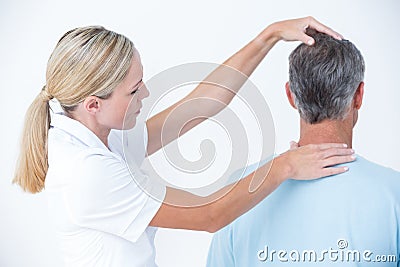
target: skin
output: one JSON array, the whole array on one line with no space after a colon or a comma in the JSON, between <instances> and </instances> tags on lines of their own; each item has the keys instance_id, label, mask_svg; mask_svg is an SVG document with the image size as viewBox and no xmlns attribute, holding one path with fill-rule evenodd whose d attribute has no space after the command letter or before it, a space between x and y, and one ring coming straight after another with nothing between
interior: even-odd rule
<instances>
[{"instance_id":1,"label":"skin","mask_svg":"<svg viewBox=\"0 0 400 267\"><path fill-rule=\"evenodd\" d=\"M75 119L79 121L95 133L104 144L108 147L108 136L112 128L113 129L130 129L134 127L136 123L136 119L139 114L140 110L143 105L142 100L149 96L149 92L143 82L143 69L138 51L135 50L130 68L125 78L114 90L110 97L104 100L94 96L87 97L83 102L79 104L76 110L70 114Z\"/></svg>"},{"instance_id":2,"label":"skin","mask_svg":"<svg viewBox=\"0 0 400 267\"><path fill-rule=\"evenodd\" d=\"M268 163L233 186L228 186L207 197L202 197L180 190L168 187L164 201L156 214L150 223L151 226L208 231L215 232L229 223L254 206L263 199L284 181L289 178L302 179L309 179L336 174L346 171L345 167L335 168L325 167L354 160L351 156L353 151L345 148L343 144L331 144L311 145L293 149L279 156L272 162ZM225 86L231 90L224 89L220 86L214 86L209 83L201 83L188 95L170 107L146 121L148 132L147 154L150 155L199 124L207 118L212 117L228 105L245 81L242 76L232 75L226 72L226 68L219 67L209 75L206 80ZM128 75L108 99L100 99L94 96L87 97L70 116L79 121L91 130L107 145L107 137L111 129L125 129L133 127L136 122L137 112L142 105L142 100L150 94L142 83L143 71L139 55L136 51ZM301 19L282 21L270 25L253 40L223 63L223 65L229 66L249 76L276 43L281 40L290 41L298 40L310 45L315 41L304 33L306 28L310 27L340 39L340 35L312 18L308 17ZM198 101L190 103L197 103L181 109L168 119L168 117L174 108L187 101ZM213 99L212 103L220 102L225 105L215 105L204 102L204 98ZM261 185L255 190L250 192L249 188L253 182ZM125 112L127 110L128 124L123 126ZM182 205L170 205L166 203L179 203ZM133 104L128 108L130 100ZM137 92L135 85L139 86Z\"/></svg>"}]
</instances>

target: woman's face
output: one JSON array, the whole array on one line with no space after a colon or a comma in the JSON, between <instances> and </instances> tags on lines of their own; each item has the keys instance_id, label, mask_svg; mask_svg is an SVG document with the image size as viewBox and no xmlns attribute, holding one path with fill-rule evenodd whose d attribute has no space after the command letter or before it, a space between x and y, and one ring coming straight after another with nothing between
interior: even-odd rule
<instances>
[{"instance_id":1,"label":"woman's face","mask_svg":"<svg viewBox=\"0 0 400 267\"><path fill-rule=\"evenodd\" d=\"M141 62L139 53L135 50L132 60L132 62L127 75L124 79L114 90L112 94L108 99L102 100L102 108L103 114L101 114L101 124L111 129L130 129L134 127L136 123L136 118L139 114L142 106L142 100L149 96L149 92L144 84L142 80L143 76L143 68Z\"/></svg>"}]
</instances>

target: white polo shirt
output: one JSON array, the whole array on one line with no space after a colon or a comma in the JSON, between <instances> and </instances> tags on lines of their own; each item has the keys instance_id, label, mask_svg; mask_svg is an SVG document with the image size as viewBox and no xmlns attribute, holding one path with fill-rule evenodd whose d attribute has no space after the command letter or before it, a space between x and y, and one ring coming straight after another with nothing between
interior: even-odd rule
<instances>
[{"instance_id":1,"label":"white polo shirt","mask_svg":"<svg viewBox=\"0 0 400 267\"><path fill-rule=\"evenodd\" d=\"M51 125L48 142L48 156L49 168L45 182L45 191L48 197L49 213L60 241L61 250L66 266L80 267L103 266L156 266L155 261L154 236L156 229L148 226L161 204L165 196L165 187L157 184L141 172L139 167L144 159L147 145L147 130L144 122L138 123L133 130L125 131L111 131L108 141L110 149L105 146L95 134L79 122L61 114L52 114Z\"/></svg>"}]
</instances>

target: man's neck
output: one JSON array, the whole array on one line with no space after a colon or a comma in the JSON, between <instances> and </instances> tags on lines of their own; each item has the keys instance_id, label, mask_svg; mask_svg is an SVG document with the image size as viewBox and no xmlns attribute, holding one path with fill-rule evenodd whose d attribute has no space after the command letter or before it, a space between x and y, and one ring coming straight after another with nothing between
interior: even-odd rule
<instances>
[{"instance_id":1,"label":"man's neck","mask_svg":"<svg viewBox=\"0 0 400 267\"><path fill-rule=\"evenodd\" d=\"M309 144L332 143L345 143L350 148L352 147L352 143L353 127L348 121L332 121L326 120L317 124L309 124L301 119L300 124L300 135L299 146L303 146Z\"/></svg>"}]
</instances>

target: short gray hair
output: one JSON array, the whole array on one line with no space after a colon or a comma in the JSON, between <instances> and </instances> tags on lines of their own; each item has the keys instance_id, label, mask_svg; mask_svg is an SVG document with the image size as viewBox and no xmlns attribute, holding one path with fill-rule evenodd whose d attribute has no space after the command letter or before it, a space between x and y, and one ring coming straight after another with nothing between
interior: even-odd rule
<instances>
[{"instance_id":1,"label":"short gray hair","mask_svg":"<svg viewBox=\"0 0 400 267\"><path fill-rule=\"evenodd\" d=\"M364 78L365 66L363 58L359 50L349 40L337 40L328 35L311 30L307 30L307 34L311 36L315 39L315 44L311 46L303 44L299 45L289 56L289 81L290 89L294 95L296 105L302 119L311 124L318 123L326 119L335 120L341 120L345 118L356 90Z\"/></svg>"}]
</instances>

